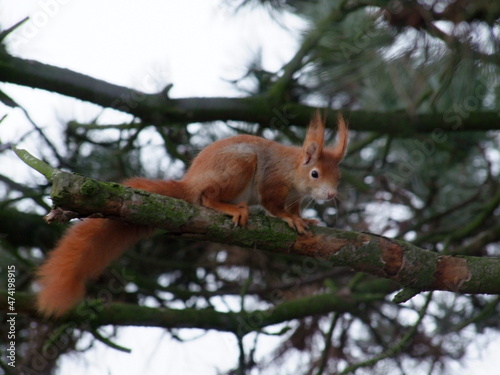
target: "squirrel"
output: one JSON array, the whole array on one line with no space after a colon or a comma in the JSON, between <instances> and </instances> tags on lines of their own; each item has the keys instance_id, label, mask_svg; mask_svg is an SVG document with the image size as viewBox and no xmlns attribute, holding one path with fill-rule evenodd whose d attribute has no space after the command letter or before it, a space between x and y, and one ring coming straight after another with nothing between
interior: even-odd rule
<instances>
[{"instance_id":1,"label":"squirrel","mask_svg":"<svg viewBox=\"0 0 500 375\"><path fill-rule=\"evenodd\" d=\"M239 135L214 142L202 150L193 160L182 180L154 180L143 178L132 178L122 182L126 186L187 201L192 204L199 204L230 216L236 225L243 226L247 224L249 213L248 205L259 204L270 214L283 220L300 234L304 234L310 225L317 224L318 220L301 218L300 203L306 196L318 200L330 200L335 197L340 176L339 165L345 154L348 142L348 130L342 115L338 116L338 140L332 148L324 148L325 121L318 111L309 124L302 147L287 146L257 136ZM37 282L42 287L37 297L37 309L42 315L58 317L66 313L84 297L86 282L98 277L111 262L118 257L130 246L153 233L153 228L132 225L117 220L102 218L86 218L68 229L36 274Z\"/></svg>"}]
</instances>

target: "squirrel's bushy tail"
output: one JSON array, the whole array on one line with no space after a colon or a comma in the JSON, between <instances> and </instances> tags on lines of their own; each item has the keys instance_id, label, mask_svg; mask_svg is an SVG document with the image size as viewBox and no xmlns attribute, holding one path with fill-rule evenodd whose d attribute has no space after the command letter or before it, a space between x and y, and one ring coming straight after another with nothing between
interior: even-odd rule
<instances>
[{"instance_id":1,"label":"squirrel's bushy tail","mask_svg":"<svg viewBox=\"0 0 500 375\"><path fill-rule=\"evenodd\" d=\"M70 228L61 239L46 261L37 272L37 280L42 288L37 297L38 311L47 316L59 316L65 313L82 299L85 293L85 286L87 281L100 275L103 271L112 261L120 256L126 249L153 232L151 228L131 225L117 220L97 219L86 219ZM177 198L185 200L188 195L181 181L165 181L136 178L123 182L127 186Z\"/></svg>"}]
</instances>

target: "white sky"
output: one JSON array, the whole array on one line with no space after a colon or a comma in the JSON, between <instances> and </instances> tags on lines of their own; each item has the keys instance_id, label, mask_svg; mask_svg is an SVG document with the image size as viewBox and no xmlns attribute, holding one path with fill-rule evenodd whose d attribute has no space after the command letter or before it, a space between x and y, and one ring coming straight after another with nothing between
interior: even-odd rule
<instances>
[{"instance_id":1,"label":"white sky","mask_svg":"<svg viewBox=\"0 0 500 375\"><path fill-rule=\"evenodd\" d=\"M33 18L10 38L11 52L15 55L66 68L114 83L149 92L158 91L166 82L175 84L170 92L173 97L198 96L237 95L236 91L222 79L240 78L252 56L261 48L266 69L276 70L292 56L297 45L293 36L304 25L292 15L281 20L295 32L291 33L279 28L265 11L254 9L234 14L229 9L212 0L188 0L184 1L160 0L0 0L0 25L5 29L28 15ZM66 357L62 362L61 374L129 374L134 373L200 375L216 374L235 366L238 355L237 344L232 335L209 332L201 339L182 344L173 340L161 329L128 328L122 330L115 342L133 350L131 354L120 353L99 343L84 357ZM0 88L26 108L34 120L52 135L59 134L60 118L88 121L102 110L98 107L38 90L4 84L0 84ZM0 124L0 141L18 143L21 135L31 128L18 110L11 110L0 104L0 117L9 112L9 118ZM493 366L500 366L500 359L492 350L483 354L485 360L471 359L465 368L457 366L455 374L478 374L491 373ZM28 171L17 159L4 154L0 155L0 171L10 171L13 179L19 179L20 173L30 175ZM269 337L262 340L260 349L263 354L279 339ZM37 146L28 139L19 145L31 150ZM122 120L114 111L109 111L109 119ZM191 331L190 335L197 336L200 331Z\"/></svg>"}]
</instances>

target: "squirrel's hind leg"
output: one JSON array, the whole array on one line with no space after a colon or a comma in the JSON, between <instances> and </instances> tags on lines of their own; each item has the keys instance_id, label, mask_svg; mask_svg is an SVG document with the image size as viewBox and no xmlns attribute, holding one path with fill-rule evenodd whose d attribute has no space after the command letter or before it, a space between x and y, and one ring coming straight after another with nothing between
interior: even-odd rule
<instances>
[{"instance_id":1,"label":"squirrel's hind leg","mask_svg":"<svg viewBox=\"0 0 500 375\"><path fill-rule=\"evenodd\" d=\"M246 226L249 214L248 204L257 203L253 193L255 189L254 183L254 179L256 164L255 158L241 157L232 161L232 165L220 165L218 169L211 173L217 175L205 181L209 181L203 188L200 193L200 202L203 206L214 209L227 215L232 216L235 225Z\"/></svg>"}]
</instances>

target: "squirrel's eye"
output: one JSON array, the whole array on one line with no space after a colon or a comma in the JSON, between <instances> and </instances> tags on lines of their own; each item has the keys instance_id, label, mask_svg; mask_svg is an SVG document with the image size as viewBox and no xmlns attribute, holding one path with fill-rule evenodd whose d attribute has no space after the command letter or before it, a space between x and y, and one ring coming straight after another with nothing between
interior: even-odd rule
<instances>
[{"instance_id":1,"label":"squirrel's eye","mask_svg":"<svg viewBox=\"0 0 500 375\"><path fill-rule=\"evenodd\" d=\"M319 175L318 171L314 170L312 171L311 172L311 177L316 179L320 176Z\"/></svg>"}]
</instances>

